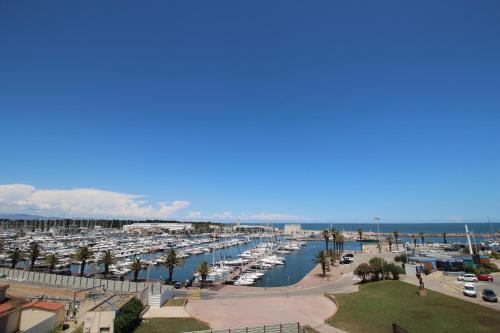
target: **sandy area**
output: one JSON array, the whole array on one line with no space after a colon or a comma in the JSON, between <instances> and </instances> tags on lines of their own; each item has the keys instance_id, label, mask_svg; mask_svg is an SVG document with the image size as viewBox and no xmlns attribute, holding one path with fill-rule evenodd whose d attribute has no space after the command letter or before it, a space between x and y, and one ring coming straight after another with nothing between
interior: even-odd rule
<instances>
[{"instance_id":1,"label":"sandy area","mask_svg":"<svg viewBox=\"0 0 500 333\"><path fill-rule=\"evenodd\" d=\"M231 328L291 322L299 322L304 325L317 326L323 324L324 320L333 314L336 310L335 304L325 297L321 295L313 295L309 296L281 296L261 298L246 298L224 299L200 300L192 301L187 304L187 311L193 316L209 323L212 328Z\"/></svg>"}]
</instances>

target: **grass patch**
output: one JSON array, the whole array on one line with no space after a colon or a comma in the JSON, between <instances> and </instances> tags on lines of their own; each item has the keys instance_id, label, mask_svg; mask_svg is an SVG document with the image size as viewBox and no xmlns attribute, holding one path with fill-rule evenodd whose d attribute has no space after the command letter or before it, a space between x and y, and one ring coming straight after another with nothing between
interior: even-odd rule
<instances>
[{"instance_id":1,"label":"grass patch","mask_svg":"<svg viewBox=\"0 0 500 333\"><path fill-rule=\"evenodd\" d=\"M184 306L186 302L186 299L169 299L166 304L166 306Z\"/></svg>"},{"instance_id":2,"label":"grass patch","mask_svg":"<svg viewBox=\"0 0 500 333\"><path fill-rule=\"evenodd\" d=\"M135 329L134 333L176 333L194 331L205 330L209 329L209 326L195 319L189 318L156 318L152 319L144 319L139 326Z\"/></svg>"},{"instance_id":3,"label":"grass patch","mask_svg":"<svg viewBox=\"0 0 500 333\"><path fill-rule=\"evenodd\" d=\"M392 332L392 323L396 323L412 333L424 332L428 333L437 332L500 332L500 312L493 309L428 290L428 296L418 296L418 287L399 281L380 281L360 285L360 291L352 294L335 294L336 299L339 303L339 309L336 314L327 320L328 324L353 333L369 332L374 333L385 333Z\"/></svg>"}]
</instances>

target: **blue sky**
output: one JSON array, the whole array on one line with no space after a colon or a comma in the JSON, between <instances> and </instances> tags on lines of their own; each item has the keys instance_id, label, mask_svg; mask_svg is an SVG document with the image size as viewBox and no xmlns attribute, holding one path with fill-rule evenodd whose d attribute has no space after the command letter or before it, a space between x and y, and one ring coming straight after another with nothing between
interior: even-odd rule
<instances>
[{"instance_id":1,"label":"blue sky","mask_svg":"<svg viewBox=\"0 0 500 333\"><path fill-rule=\"evenodd\" d=\"M78 216L190 217L220 220L289 220L370 219L375 215L387 220L448 220L500 218L500 4L496 1L452 1L405 3L398 1L356 2L334 1L218 1L214 2L192 1L5 1L0 1L0 152L0 211Z\"/></svg>"}]
</instances>

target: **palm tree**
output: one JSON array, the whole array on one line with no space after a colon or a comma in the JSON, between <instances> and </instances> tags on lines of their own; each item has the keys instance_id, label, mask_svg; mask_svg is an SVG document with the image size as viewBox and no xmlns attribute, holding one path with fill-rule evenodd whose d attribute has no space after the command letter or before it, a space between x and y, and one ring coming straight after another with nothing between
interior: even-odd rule
<instances>
[{"instance_id":1,"label":"palm tree","mask_svg":"<svg viewBox=\"0 0 500 333\"><path fill-rule=\"evenodd\" d=\"M444 244L447 244L447 239L446 238L447 234L448 233L444 232L442 233L443 239Z\"/></svg>"},{"instance_id":2,"label":"palm tree","mask_svg":"<svg viewBox=\"0 0 500 333\"><path fill-rule=\"evenodd\" d=\"M357 231L358 235L359 235L359 239L361 252L363 252L363 243L362 245L363 238L362 240L363 231L360 227Z\"/></svg>"},{"instance_id":3,"label":"palm tree","mask_svg":"<svg viewBox=\"0 0 500 333\"><path fill-rule=\"evenodd\" d=\"M331 232L331 236L333 245L333 257L334 261L337 255L337 239L338 235L337 231L333 229Z\"/></svg>"},{"instance_id":4,"label":"palm tree","mask_svg":"<svg viewBox=\"0 0 500 333\"><path fill-rule=\"evenodd\" d=\"M80 276L84 275L85 266L87 261L92 255L93 254L89 246L82 246L84 247L80 247L74 255L74 259L81 262L80 272Z\"/></svg>"},{"instance_id":5,"label":"palm tree","mask_svg":"<svg viewBox=\"0 0 500 333\"><path fill-rule=\"evenodd\" d=\"M3 239L0 239L0 253L2 253L4 249L5 243Z\"/></svg>"},{"instance_id":6,"label":"palm tree","mask_svg":"<svg viewBox=\"0 0 500 333\"><path fill-rule=\"evenodd\" d=\"M165 259L165 265L166 265L168 269L169 277L168 281L172 283L173 272L175 267L178 267L183 265L183 259L179 257L177 252L175 249L171 249L168 253Z\"/></svg>"},{"instance_id":7,"label":"palm tree","mask_svg":"<svg viewBox=\"0 0 500 333\"><path fill-rule=\"evenodd\" d=\"M328 251L328 246L330 235L330 231L325 229L322 233L322 237L324 238L325 242L325 250Z\"/></svg>"},{"instance_id":8,"label":"palm tree","mask_svg":"<svg viewBox=\"0 0 500 333\"><path fill-rule=\"evenodd\" d=\"M398 250L398 246L399 232L397 231L395 231L393 232L394 236L396 245L396 249Z\"/></svg>"},{"instance_id":9,"label":"palm tree","mask_svg":"<svg viewBox=\"0 0 500 333\"><path fill-rule=\"evenodd\" d=\"M389 250L392 252L393 236L389 234L390 235L387 235L386 239L389 246Z\"/></svg>"},{"instance_id":10,"label":"palm tree","mask_svg":"<svg viewBox=\"0 0 500 333\"><path fill-rule=\"evenodd\" d=\"M326 273L326 265L329 259L326 251L321 251L321 250L317 252L315 259L315 263L317 263L321 265L322 271L322 277L325 277Z\"/></svg>"},{"instance_id":11,"label":"palm tree","mask_svg":"<svg viewBox=\"0 0 500 333\"><path fill-rule=\"evenodd\" d=\"M49 269L49 273L53 273L52 272L55 266L59 263L59 259L57 255L53 253L45 257L45 263L48 265Z\"/></svg>"},{"instance_id":12,"label":"palm tree","mask_svg":"<svg viewBox=\"0 0 500 333\"><path fill-rule=\"evenodd\" d=\"M98 260L98 264L100 264L104 265L104 273L103 271L104 276L108 276L106 275L109 274L109 267L112 265L116 264L117 260L111 250L106 250L102 255L100 259Z\"/></svg>"},{"instance_id":13,"label":"palm tree","mask_svg":"<svg viewBox=\"0 0 500 333\"><path fill-rule=\"evenodd\" d=\"M17 265L23 258L24 257L22 252L17 248L12 252L10 253L9 257L11 261L11 269L15 269Z\"/></svg>"},{"instance_id":14,"label":"palm tree","mask_svg":"<svg viewBox=\"0 0 500 333\"><path fill-rule=\"evenodd\" d=\"M421 239L421 240L423 246L424 242L425 234L422 232L420 232L419 235Z\"/></svg>"},{"instance_id":15,"label":"palm tree","mask_svg":"<svg viewBox=\"0 0 500 333\"><path fill-rule=\"evenodd\" d=\"M201 276L202 282L201 288L204 288L205 286L206 279L209 273L210 268L208 263L207 261L203 261L198 265L196 269L196 273L197 273Z\"/></svg>"},{"instance_id":16,"label":"palm tree","mask_svg":"<svg viewBox=\"0 0 500 333\"><path fill-rule=\"evenodd\" d=\"M413 235L411 236L414 244L414 249L416 246L417 240L416 239L416 235L415 234L411 234Z\"/></svg>"},{"instance_id":17,"label":"palm tree","mask_svg":"<svg viewBox=\"0 0 500 333\"><path fill-rule=\"evenodd\" d=\"M129 269L134 272L134 277L133 281L137 283L139 271L143 268L143 263L141 259L139 258L137 258L130 264Z\"/></svg>"},{"instance_id":18,"label":"palm tree","mask_svg":"<svg viewBox=\"0 0 500 333\"><path fill-rule=\"evenodd\" d=\"M34 270L36 260L37 260L41 253L42 248L40 244L36 242L33 242L29 244L28 256L30 261L30 270Z\"/></svg>"}]
</instances>

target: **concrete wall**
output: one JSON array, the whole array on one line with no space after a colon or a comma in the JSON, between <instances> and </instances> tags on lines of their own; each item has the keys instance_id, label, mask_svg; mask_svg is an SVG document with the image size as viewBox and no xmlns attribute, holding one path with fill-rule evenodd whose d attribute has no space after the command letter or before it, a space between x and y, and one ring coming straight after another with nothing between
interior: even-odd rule
<instances>
[{"instance_id":1,"label":"concrete wall","mask_svg":"<svg viewBox=\"0 0 500 333\"><path fill-rule=\"evenodd\" d=\"M0 316L0 332L5 333L13 333L18 331L19 329L20 322L21 316L21 310L22 309L19 308L8 311L8 312L1 315Z\"/></svg>"},{"instance_id":2,"label":"concrete wall","mask_svg":"<svg viewBox=\"0 0 500 333\"><path fill-rule=\"evenodd\" d=\"M0 273L4 273L9 278L13 280L24 281L64 286L69 286L73 288L81 288L83 289L93 287L103 286L106 290L116 292L136 292L140 291L146 287L146 283L139 282L119 281L94 278L89 278L74 276L66 276L46 273L7 269L8 268L0 268ZM171 286L167 286L157 283L150 286L158 294L162 293L164 290L173 288Z\"/></svg>"},{"instance_id":3,"label":"concrete wall","mask_svg":"<svg viewBox=\"0 0 500 333\"><path fill-rule=\"evenodd\" d=\"M42 310L32 309L27 309L22 311L20 326L20 330L26 333L52 333L57 325L56 315L54 313Z\"/></svg>"},{"instance_id":4,"label":"concrete wall","mask_svg":"<svg viewBox=\"0 0 500 333\"><path fill-rule=\"evenodd\" d=\"M114 327L114 320L116 315L116 311L100 311L96 312L92 311L86 313L84 319L84 324L83 333L99 333L101 328L109 328L109 332L113 333Z\"/></svg>"}]
</instances>

